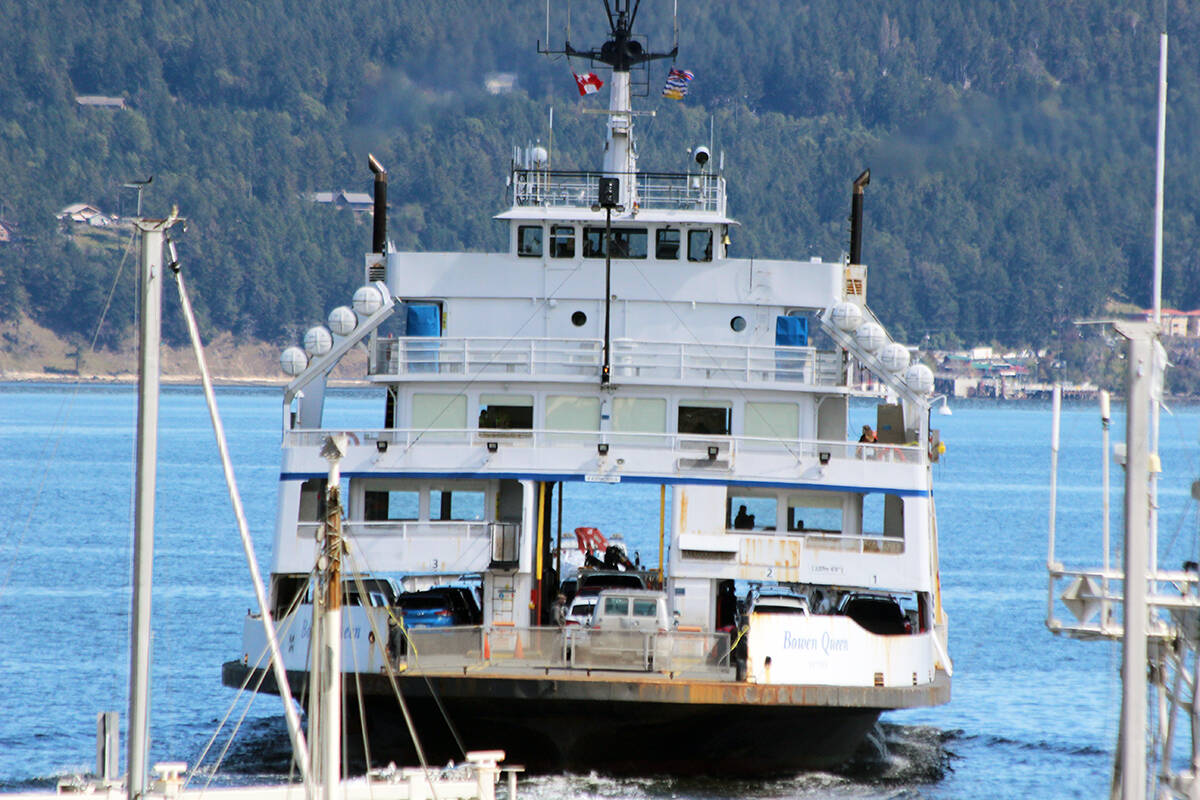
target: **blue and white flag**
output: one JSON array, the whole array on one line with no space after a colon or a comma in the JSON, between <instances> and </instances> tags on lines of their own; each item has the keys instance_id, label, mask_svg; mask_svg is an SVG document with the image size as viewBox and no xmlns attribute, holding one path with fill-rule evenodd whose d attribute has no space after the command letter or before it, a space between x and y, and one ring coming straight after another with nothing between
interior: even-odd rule
<instances>
[{"instance_id":1,"label":"blue and white flag","mask_svg":"<svg viewBox=\"0 0 1200 800\"><path fill-rule=\"evenodd\" d=\"M680 100L687 94L690 83L695 75L690 71L677 69L672 67L669 72L662 94L666 97L671 99Z\"/></svg>"}]
</instances>

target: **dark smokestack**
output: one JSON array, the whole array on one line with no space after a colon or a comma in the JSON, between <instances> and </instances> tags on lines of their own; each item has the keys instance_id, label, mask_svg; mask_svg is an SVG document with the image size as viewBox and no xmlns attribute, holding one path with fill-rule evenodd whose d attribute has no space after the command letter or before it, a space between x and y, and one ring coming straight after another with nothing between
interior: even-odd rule
<instances>
[{"instance_id":1,"label":"dark smokestack","mask_svg":"<svg viewBox=\"0 0 1200 800\"><path fill-rule=\"evenodd\" d=\"M859 264L861 259L863 205L864 187L870 183L870 171L868 167L853 180L851 223L850 249L849 264Z\"/></svg>"},{"instance_id":2,"label":"dark smokestack","mask_svg":"<svg viewBox=\"0 0 1200 800\"><path fill-rule=\"evenodd\" d=\"M372 154L368 154L369 167L375 176L374 183L374 202L373 225L372 252L382 254L386 251L387 231L387 172Z\"/></svg>"}]
</instances>

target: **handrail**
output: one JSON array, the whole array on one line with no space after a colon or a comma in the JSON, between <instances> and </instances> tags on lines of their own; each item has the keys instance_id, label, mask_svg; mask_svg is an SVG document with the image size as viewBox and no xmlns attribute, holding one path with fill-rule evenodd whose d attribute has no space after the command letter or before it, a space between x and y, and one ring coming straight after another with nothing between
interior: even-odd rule
<instances>
[{"instance_id":1,"label":"handrail","mask_svg":"<svg viewBox=\"0 0 1200 800\"><path fill-rule=\"evenodd\" d=\"M726 205L725 178L713 173L638 173L622 173L622 180L634 179L639 209L685 210L724 213ZM612 174L600 172L526 169L514 169L512 175L512 202L514 207L545 206L556 206L576 208L590 208L598 195L600 178Z\"/></svg>"},{"instance_id":2,"label":"handrail","mask_svg":"<svg viewBox=\"0 0 1200 800\"><path fill-rule=\"evenodd\" d=\"M382 337L377 340L369 369L369 375L420 380L503 375L505 380L541 380L551 377L577 381L598 380L602 361L602 342L597 339L458 337ZM760 385L786 384L840 386L844 382L838 355L811 347L617 339L613 341L613 377L627 383L694 382L710 385L715 381Z\"/></svg>"}]
</instances>

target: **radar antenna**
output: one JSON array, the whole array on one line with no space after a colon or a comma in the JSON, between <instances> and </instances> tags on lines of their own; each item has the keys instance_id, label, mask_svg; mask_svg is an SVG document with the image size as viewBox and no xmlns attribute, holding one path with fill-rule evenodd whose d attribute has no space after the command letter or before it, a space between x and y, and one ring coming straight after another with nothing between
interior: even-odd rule
<instances>
[{"instance_id":1,"label":"radar antenna","mask_svg":"<svg viewBox=\"0 0 1200 800\"><path fill-rule=\"evenodd\" d=\"M651 61L676 57L678 53L678 36L672 51L660 53L648 52L638 40L633 37L633 28L642 0L603 0L610 27L610 38L599 49L579 50L572 46L568 37L561 50L542 49L539 42L538 50L540 54L585 58L592 62L599 62L607 65L617 72L629 72L633 66Z\"/></svg>"}]
</instances>

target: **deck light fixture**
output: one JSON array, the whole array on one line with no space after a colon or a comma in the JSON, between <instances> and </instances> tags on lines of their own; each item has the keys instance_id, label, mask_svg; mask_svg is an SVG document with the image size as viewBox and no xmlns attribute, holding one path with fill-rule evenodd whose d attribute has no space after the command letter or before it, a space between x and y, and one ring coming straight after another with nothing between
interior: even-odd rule
<instances>
[{"instance_id":1,"label":"deck light fixture","mask_svg":"<svg viewBox=\"0 0 1200 800\"><path fill-rule=\"evenodd\" d=\"M827 465L830 461L831 457L831 453L827 451L821 451L818 455L819 461L822 466Z\"/></svg>"},{"instance_id":2,"label":"deck light fixture","mask_svg":"<svg viewBox=\"0 0 1200 800\"><path fill-rule=\"evenodd\" d=\"M376 441L376 445L378 453L386 453L388 449L388 441L380 439Z\"/></svg>"},{"instance_id":3,"label":"deck light fixture","mask_svg":"<svg viewBox=\"0 0 1200 800\"><path fill-rule=\"evenodd\" d=\"M492 441L488 441L486 444L487 451L490 453L496 453L498 450L498 442Z\"/></svg>"},{"instance_id":4,"label":"deck light fixture","mask_svg":"<svg viewBox=\"0 0 1200 800\"><path fill-rule=\"evenodd\" d=\"M601 442L597 444L597 451L600 456L604 456L608 454L609 450L609 444Z\"/></svg>"},{"instance_id":5,"label":"deck light fixture","mask_svg":"<svg viewBox=\"0 0 1200 800\"><path fill-rule=\"evenodd\" d=\"M707 449L707 453L709 461L715 461L719 453L719 446L715 445L710 445Z\"/></svg>"}]
</instances>

